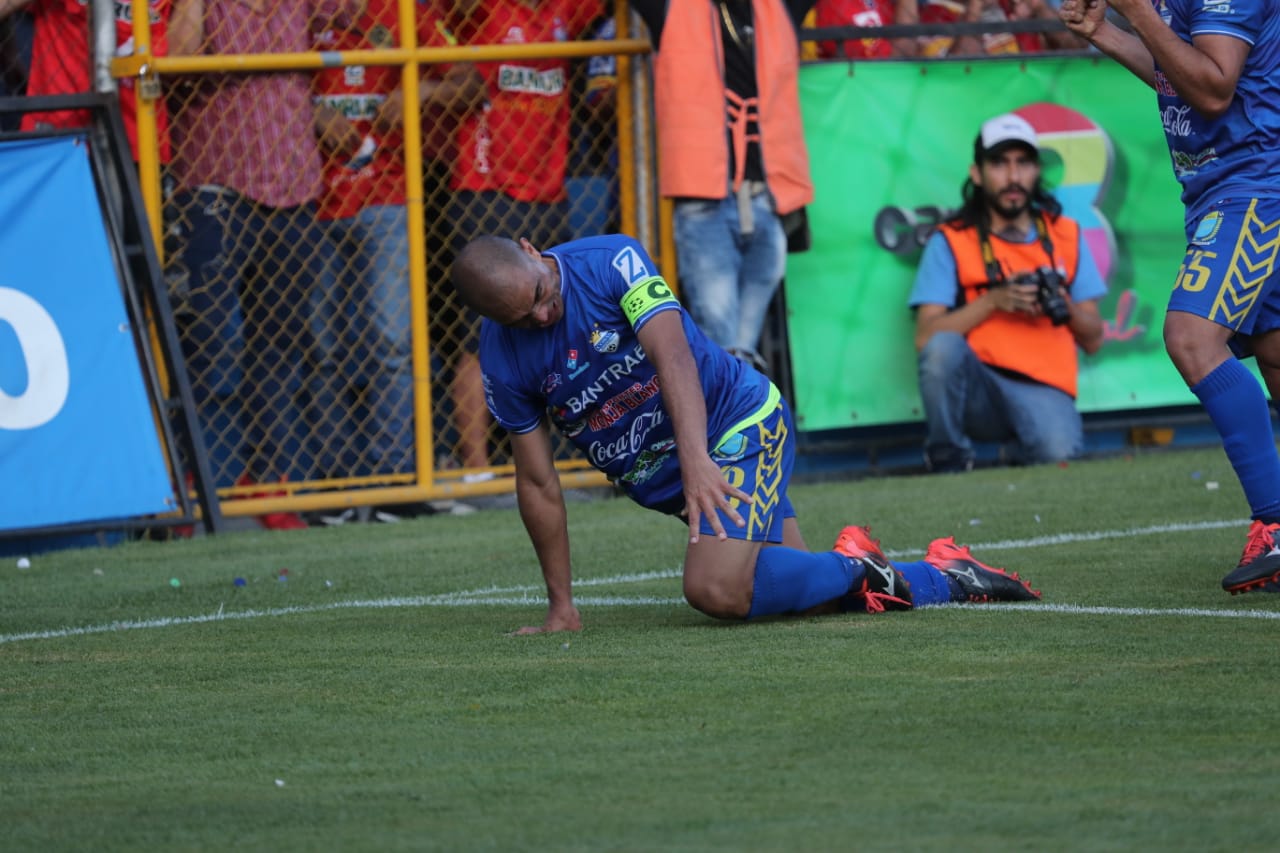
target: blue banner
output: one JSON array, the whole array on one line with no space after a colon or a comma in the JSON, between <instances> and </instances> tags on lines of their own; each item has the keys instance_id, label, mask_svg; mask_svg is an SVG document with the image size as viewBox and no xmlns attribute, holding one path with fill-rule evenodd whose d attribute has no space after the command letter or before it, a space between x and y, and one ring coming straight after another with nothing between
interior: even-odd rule
<instances>
[{"instance_id":1,"label":"blue banner","mask_svg":"<svg viewBox=\"0 0 1280 853\"><path fill-rule=\"evenodd\" d=\"M122 519L173 510L175 501L116 271L83 138L64 138L0 142L0 529L23 529L102 520Z\"/></svg>"}]
</instances>

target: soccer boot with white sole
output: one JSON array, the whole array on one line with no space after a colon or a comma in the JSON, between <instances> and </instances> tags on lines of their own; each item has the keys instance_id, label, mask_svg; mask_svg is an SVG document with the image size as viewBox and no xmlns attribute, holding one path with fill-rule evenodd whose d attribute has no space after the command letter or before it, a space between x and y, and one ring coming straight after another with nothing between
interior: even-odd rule
<instances>
[{"instance_id":1,"label":"soccer boot with white sole","mask_svg":"<svg viewBox=\"0 0 1280 853\"><path fill-rule=\"evenodd\" d=\"M1251 524L1245 549L1238 566L1222 579L1222 587L1233 595L1253 591L1280 592L1280 544L1276 540L1276 535L1280 528L1280 523L1267 524L1255 519Z\"/></svg>"},{"instance_id":2,"label":"soccer boot with white sole","mask_svg":"<svg viewBox=\"0 0 1280 853\"><path fill-rule=\"evenodd\" d=\"M1038 600L1042 593L1033 589L1015 573L1011 574L1002 569L989 567L974 558L967 546L958 546L952 536L931 541L924 560L957 582L970 602L1000 601L1027 601Z\"/></svg>"},{"instance_id":3,"label":"soccer boot with white sole","mask_svg":"<svg viewBox=\"0 0 1280 853\"><path fill-rule=\"evenodd\" d=\"M857 590L852 590L846 598L863 605L868 613L878 613L887 610L901 610L912 609L912 599L910 585L885 557L877 540L871 538L868 527L850 525L844 528L839 535L833 548L836 552L860 561L866 570L862 585Z\"/></svg>"}]
</instances>

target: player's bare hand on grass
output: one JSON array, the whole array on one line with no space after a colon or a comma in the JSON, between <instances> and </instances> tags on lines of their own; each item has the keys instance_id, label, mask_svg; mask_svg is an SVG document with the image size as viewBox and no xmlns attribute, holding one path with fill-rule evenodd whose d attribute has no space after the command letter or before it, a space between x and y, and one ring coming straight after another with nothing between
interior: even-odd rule
<instances>
[{"instance_id":1,"label":"player's bare hand on grass","mask_svg":"<svg viewBox=\"0 0 1280 853\"><path fill-rule=\"evenodd\" d=\"M543 624L539 626L526 626L512 632L509 636L520 636L567 631L580 631L582 627L580 615L576 607L570 607L562 611L549 612Z\"/></svg>"},{"instance_id":2,"label":"player's bare hand on grass","mask_svg":"<svg viewBox=\"0 0 1280 853\"><path fill-rule=\"evenodd\" d=\"M727 481L719 466L708 455L703 454L700 459L693 461L681 460L682 477L686 504L684 514L688 520L690 532L689 543L698 543L701 518L705 515L720 541L728 538L717 510L723 510L738 527L745 525L745 520L730 502L732 498L746 504L752 503L752 497Z\"/></svg>"}]
</instances>

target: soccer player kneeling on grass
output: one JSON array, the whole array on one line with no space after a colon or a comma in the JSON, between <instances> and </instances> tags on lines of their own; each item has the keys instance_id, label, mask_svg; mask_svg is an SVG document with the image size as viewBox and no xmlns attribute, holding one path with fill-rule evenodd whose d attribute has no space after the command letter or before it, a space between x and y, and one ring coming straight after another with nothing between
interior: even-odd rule
<instances>
[{"instance_id":1,"label":"soccer player kneeling on grass","mask_svg":"<svg viewBox=\"0 0 1280 853\"><path fill-rule=\"evenodd\" d=\"M983 565L949 538L934 541L922 562L890 563L865 527L845 527L832 551L809 552L786 492L795 457L794 427L789 407L768 378L710 341L690 319L639 242L623 235L587 238L540 252L527 242L483 235L470 242L456 258L451 275L460 299L483 316L480 351L486 401L494 417L511 435L519 509L541 567L550 600L546 620L519 633L581 629L581 617L573 602L567 516L553 455L550 422L641 506L688 519L689 539L683 570L683 595L693 607L714 618L745 619L792 613L901 609L956 601L1033 600L1040 596L1015 575Z\"/></svg>"}]
</instances>

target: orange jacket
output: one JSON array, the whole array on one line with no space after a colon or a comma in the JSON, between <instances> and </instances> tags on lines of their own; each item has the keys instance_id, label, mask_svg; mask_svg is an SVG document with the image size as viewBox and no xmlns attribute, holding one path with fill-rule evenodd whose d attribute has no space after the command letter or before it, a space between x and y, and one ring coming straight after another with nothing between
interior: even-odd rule
<instances>
[{"instance_id":1,"label":"orange jacket","mask_svg":"<svg viewBox=\"0 0 1280 853\"><path fill-rule=\"evenodd\" d=\"M797 33L783 0L752 0L755 38L758 98L735 109L736 120L727 119L718 5L707 0L670 0L662 32L660 50L655 59L655 98L660 190L663 196L722 199L741 184L746 145L745 126L748 109L757 111L763 167L779 214L787 214L813 201L813 194L799 106L798 81L799 56ZM726 124L731 129L739 175L730 176Z\"/></svg>"},{"instance_id":2,"label":"orange jacket","mask_svg":"<svg viewBox=\"0 0 1280 853\"><path fill-rule=\"evenodd\" d=\"M1061 390L1075 398L1077 393L1078 360L1076 343L1068 325L1054 326L1046 316L1031 317L998 310L966 334L968 343L982 363L1018 373ZM1064 216L1046 219L1047 228L1053 248L1053 258L1049 258L1040 239L1029 243L1008 242L995 235L990 237L992 251L1006 280L1045 266L1057 268L1069 285L1074 280L1079 266L1080 229L1076 222ZM983 259L977 227L961 228L948 222L938 227L953 252L964 303L972 301L988 289L991 281Z\"/></svg>"}]
</instances>

